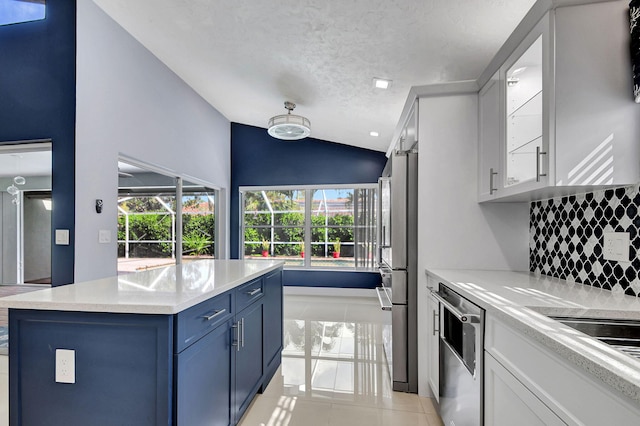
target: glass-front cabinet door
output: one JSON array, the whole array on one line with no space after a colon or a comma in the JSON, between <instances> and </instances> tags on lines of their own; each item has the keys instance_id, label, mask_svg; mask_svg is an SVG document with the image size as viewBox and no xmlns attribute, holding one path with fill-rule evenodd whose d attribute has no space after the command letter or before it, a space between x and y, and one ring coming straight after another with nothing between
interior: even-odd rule
<instances>
[{"instance_id":1,"label":"glass-front cabinet door","mask_svg":"<svg viewBox=\"0 0 640 426\"><path fill-rule=\"evenodd\" d=\"M538 180L546 174L542 171L541 156L546 154L543 141L543 38L541 34L522 55L505 72L506 96L506 130L505 187Z\"/></svg>"}]
</instances>

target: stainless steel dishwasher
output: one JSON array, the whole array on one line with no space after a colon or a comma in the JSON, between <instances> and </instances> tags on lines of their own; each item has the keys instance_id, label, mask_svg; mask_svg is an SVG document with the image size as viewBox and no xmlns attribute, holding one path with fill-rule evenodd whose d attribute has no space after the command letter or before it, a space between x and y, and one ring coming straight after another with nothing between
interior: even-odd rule
<instances>
[{"instance_id":1,"label":"stainless steel dishwasher","mask_svg":"<svg viewBox=\"0 0 640 426\"><path fill-rule=\"evenodd\" d=\"M438 292L432 292L439 303L440 309L439 368L440 377L439 382L440 412L443 422L446 426L477 426L483 424L483 370L484 310L440 283Z\"/></svg>"}]
</instances>

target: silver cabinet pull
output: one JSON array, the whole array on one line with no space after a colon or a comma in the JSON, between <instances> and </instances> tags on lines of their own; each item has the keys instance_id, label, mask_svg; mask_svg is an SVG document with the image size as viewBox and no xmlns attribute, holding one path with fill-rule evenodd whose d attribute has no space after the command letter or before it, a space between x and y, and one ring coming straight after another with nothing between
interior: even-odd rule
<instances>
[{"instance_id":1,"label":"silver cabinet pull","mask_svg":"<svg viewBox=\"0 0 640 426\"><path fill-rule=\"evenodd\" d=\"M255 288L255 289L245 292L250 296L252 296L260 292L261 290L261 288Z\"/></svg>"},{"instance_id":2,"label":"silver cabinet pull","mask_svg":"<svg viewBox=\"0 0 640 426\"><path fill-rule=\"evenodd\" d=\"M237 351L240 351L240 333L239 329L240 321L237 321L239 322L233 324L232 327L234 330L234 339L235 339L232 344L232 346L235 346ZM237 331L237 339L236 336L236 329Z\"/></svg>"},{"instance_id":3,"label":"silver cabinet pull","mask_svg":"<svg viewBox=\"0 0 640 426\"><path fill-rule=\"evenodd\" d=\"M490 195L491 195L499 189L495 188L494 187L494 176L498 174L496 171L495 173L493 168L490 168L490 178L489 182L490 190Z\"/></svg>"},{"instance_id":4,"label":"silver cabinet pull","mask_svg":"<svg viewBox=\"0 0 640 426\"><path fill-rule=\"evenodd\" d=\"M545 173L541 173L541 162L540 157L541 155L545 155L548 153L544 151L541 151L540 147L536 147L536 181L539 182L541 177L547 176L547 174Z\"/></svg>"},{"instance_id":5,"label":"silver cabinet pull","mask_svg":"<svg viewBox=\"0 0 640 426\"><path fill-rule=\"evenodd\" d=\"M210 315L201 317L209 321L222 314L227 311L225 310L227 309L223 309L215 311L214 312L214 313Z\"/></svg>"},{"instance_id":6,"label":"silver cabinet pull","mask_svg":"<svg viewBox=\"0 0 640 426\"><path fill-rule=\"evenodd\" d=\"M240 338L241 344L241 346L244 347L245 340L244 335L244 319L243 317L240 321L241 339Z\"/></svg>"},{"instance_id":7,"label":"silver cabinet pull","mask_svg":"<svg viewBox=\"0 0 640 426\"><path fill-rule=\"evenodd\" d=\"M439 328L436 327L437 321L436 323L436 318L440 317L439 316L437 309L435 309L432 311L433 317L433 324L432 335L440 334L439 333Z\"/></svg>"}]
</instances>

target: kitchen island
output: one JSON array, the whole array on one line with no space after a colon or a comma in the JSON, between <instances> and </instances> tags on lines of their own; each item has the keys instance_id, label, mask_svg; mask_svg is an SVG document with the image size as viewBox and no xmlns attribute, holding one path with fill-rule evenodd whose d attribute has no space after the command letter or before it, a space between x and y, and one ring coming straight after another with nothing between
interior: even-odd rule
<instances>
[{"instance_id":1,"label":"kitchen island","mask_svg":"<svg viewBox=\"0 0 640 426\"><path fill-rule=\"evenodd\" d=\"M282 262L267 260L202 260L153 270L53 288L0 299L0 307L9 307L9 355L10 425L80 425L95 424L165 425L236 424L246 410L256 393L264 389L280 364L282 345Z\"/></svg>"},{"instance_id":2,"label":"kitchen island","mask_svg":"<svg viewBox=\"0 0 640 426\"><path fill-rule=\"evenodd\" d=\"M435 291L442 284L485 310L484 367L484 424L498 425L509 424L529 425L538 424L640 424L640 359L564 324L557 318L623 321L621 325L640 322L640 298L546 276L525 272L462 270L426 270L428 286Z\"/></svg>"}]
</instances>

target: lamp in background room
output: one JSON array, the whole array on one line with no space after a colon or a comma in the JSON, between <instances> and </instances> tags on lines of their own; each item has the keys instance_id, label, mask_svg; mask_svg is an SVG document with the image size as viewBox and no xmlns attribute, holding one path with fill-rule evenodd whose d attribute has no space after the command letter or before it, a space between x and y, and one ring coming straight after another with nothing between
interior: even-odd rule
<instances>
[{"instance_id":1,"label":"lamp in background room","mask_svg":"<svg viewBox=\"0 0 640 426\"><path fill-rule=\"evenodd\" d=\"M15 205L19 205L20 201L18 196L20 191L18 187L16 185L20 186L25 184L26 183L26 179L24 177L20 176L15 176L13 179L13 183L8 187L7 188L7 192L14 197L11 202Z\"/></svg>"}]
</instances>

